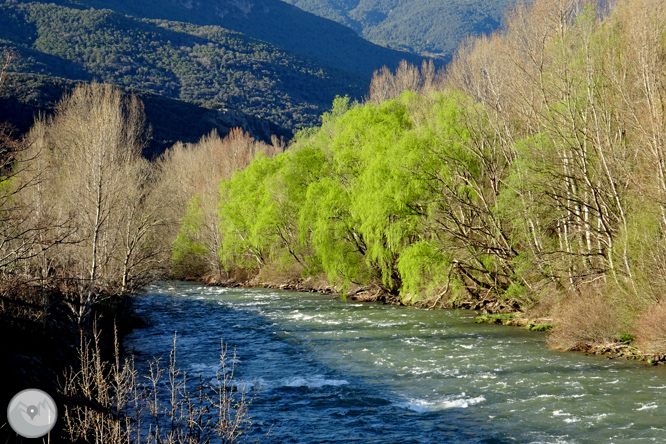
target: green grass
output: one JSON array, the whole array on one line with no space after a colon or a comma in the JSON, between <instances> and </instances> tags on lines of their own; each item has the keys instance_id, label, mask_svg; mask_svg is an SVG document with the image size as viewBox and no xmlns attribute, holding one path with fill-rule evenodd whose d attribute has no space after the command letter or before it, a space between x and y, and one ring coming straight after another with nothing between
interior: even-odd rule
<instances>
[{"instance_id":1,"label":"green grass","mask_svg":"<svg viewBox=\"0 0 666 444\"><path fill-rule=\"evenodd\" d=\"M534 324L530 323L526 326L529 330L533 331L546 332L552 330L553 326L550 324L545 323L541 324Z\"/></svg>"},{"instance_id":2,"label":"green grass","mask_svg":"<svg viewBox=\"0 0 666 444\"><path fill-rule=\"evenodd\" d=\"M490 314L478 316L474 319L476 323L490 323L503 324L508 321L514 320L516 313L501 313L499 314Z\"/></svg>"}]
</instances>

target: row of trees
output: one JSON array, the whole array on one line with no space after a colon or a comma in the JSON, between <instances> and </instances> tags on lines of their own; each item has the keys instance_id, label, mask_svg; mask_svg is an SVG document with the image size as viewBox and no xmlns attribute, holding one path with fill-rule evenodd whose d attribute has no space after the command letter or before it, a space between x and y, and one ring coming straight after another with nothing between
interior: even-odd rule
<instances>
[{"instance_id":1,"label":"row of trees","mask_svg":"<svg viewBox=\"0 0 666 444\"><path fill-rule=\"evenodd\" d=\"M664 351L664 331L656 328L666 316L662 301L666 279L666 112L666 48L663 42L666 1L593 2L582 0L537 1L518 4L506 19L506 31L466 42L443 76L425 64L420 71L405 64L394 74L384 70L374 77L368 104L360 105L339 99L318 129L301 133L289 151L273 159L261 158L223 184L220 207L221 257L227 267L261 269L271 262L304 269L305 274L325 272L332 282L348 289L353 283L379 285L392 298L433 304L462 297L491 298L553 316L559 326L551 337L554 346L568 349L611 342L627 331L637 335L645 351Z\"/></svg>"},{"instance_id":2,"label":"row of trees","mask_svg":"<svg viewBox=\"0 0 666 444\"><path fill-rule=\"evenodd\" d=\"M304 268L305 273L325 272L331 282L345 289L353 285L378 285L395 300L443 302L469 291L479 300L490 296L520 298L525 292L526 278L516 271L518 253L513 247L498 211L510 211L512 196L500 202L499 170L507 165L485 142L491 131L487 121L478 118L478 105L467 96L456 92L436 93L424 96L408 92L382 104L350 105L348 99L338 99L330 113L324 116L322 127L311 134L301 134L289 152L277 157L258 159L221 186L220 225L223 236L220 253L228 267L262 267L271 261L294 262Z\"/></svg>"},{"instance_id":3,"label":"row of trees","mask_svg":"<svg viewBox=\"0 0 666 444\"><path fill-rule=\"evenodd\" d=\"M605 305L608 331L639 330L647 348L659 342L640 328L654 316L665 316L662 304L665 278L664 159L664 106L666 49L663 43L666 3L629 0L618 2L590 2L578 0L563 0L555 2L539 1L518 6L507 18L507 32L467 43L449 70L449 83L481 102L480 112L491 126L494 144L511 167L505 182L515 197L515 218L523 240L519 250L533 269L564 291L569 300L562 304L564 320L572 335L561 329L553 338L563 348L575 347L582 342L607 341L613 338L593 332L599 326L585 314ZM578 311L565 308L577 304Z\"/></svg>"},{"instance_id":4,"label":"row of trees","mask_svg":"<svg viewBox=\"0 0 666 444\"><path fill-rule=\"evenodd\" d=\"M140 376L130 357L121 362L117 331L127 326L131 315L124 308L128 296L152 279L222 273L216 247L220 242L216 209L219 198L218 183L246 166L260 150L271 156L284 148L283 142L275 137L272 145L256 142L239 128L222 139L215 131L193 145L178 144L152 163L141 156L150 136L141 100L110 85L94 83L80 86L60 101L51 117L39 116L28 134L17 140L9 124L0 126L0 313L4 333L16 339L3 344L9 392L26 384L42 387L59 396L63 406L62 438L72 442L123 442L145 439L163 442L203 442L215 438L234 443L252 426L247 411L253 395L232 388L235 362L225 368L226 345L222 349L222 375L211 385L200 383L194 391L187 389L186 378L176 366L174 344L169 369L170 405L161 405L165 371L156 360L147 374ZM16 52L5 52L0 67L0 93L10 64L19 56ZM22 355L31 355L36 365L23 369ZM150 387L139 381L149 377Z\"/></svg>"}]
</instances>

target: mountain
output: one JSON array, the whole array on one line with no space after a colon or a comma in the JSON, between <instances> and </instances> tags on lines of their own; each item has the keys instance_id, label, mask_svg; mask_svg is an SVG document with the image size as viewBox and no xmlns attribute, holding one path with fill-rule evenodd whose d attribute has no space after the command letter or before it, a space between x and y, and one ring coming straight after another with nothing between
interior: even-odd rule
<instances>
[{"instance_id":1,"label":"mountain","mask_svg":"<svg viewBox=\"0 0 666 444\"><path fill-rule=\"evenodd\" d=\"M521 0L283 0L288 3L318 15L346 25L367 39L378 44L420 54L448 59L455 51L460 43L466 36L492 32L499 27L503 14L507 7Z\"/></svg>"},{"instance_id":2,"label":"mountain","mask_svg":"<svg viewBox=\"0 0 666 444\"><path fill-rule=\"evenodd\" d=\"M80 9L37 2L12 3L0 5L0 47L16 47L23 56L12 68L18 72L40 74L74 80L96 80L183 100L216 109L232 109L264 119L291 131L317 123L319 115L329 108L335 96L347 94L360 98L367 90L369 78L291 53L279 47L215 26L200 26L187 23L134 18L109 10Z\"/></svg>"}]
</instances>

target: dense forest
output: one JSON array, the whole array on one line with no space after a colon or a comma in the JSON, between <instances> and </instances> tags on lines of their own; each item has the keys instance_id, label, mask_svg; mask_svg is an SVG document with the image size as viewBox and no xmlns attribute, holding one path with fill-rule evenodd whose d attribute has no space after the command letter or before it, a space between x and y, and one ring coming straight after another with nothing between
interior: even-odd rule
<instances>
[{"instance_id":1,"label":"dense forest","mask_svg":"<svg viewBox=\"0 0 666 444\"><path fill-rule=\"evenodd\" d=\"M465 37L491 33L499 28L505 9L517 2L513 0L446 0L351 0L343 1L321 0L286 0L287 2L305 10L348 26L370 41L381 45L448 60L455 52L459 44Z\"/></svg>"},{"instance_id":2,"label":"dense forest","mask_svg":"<svg viewBox=\"0 0 666 444\"><path fill-rule=\"evenodd\" d=\"M127 93L135 93L144 104L147 124L150 135L147 145L143 147L143 156L150 159L154 158L179 141L186 143L197 142L202 136L215 130L220 134L226 135L234 128L241 128L255 139L270 142L273 137L289 140L294 135L291 131L269 121L246 114L234 108L220 108L213 103L199 104L170 98L154 93L124 88ZM68 94L85 82L44 75L12 72L8 77L10 86L4 92L0 91L0 122L9 122L17 134L26 134L33 124L35 116L52 114L63 95Z\"/></svg>"},{"instance_id":3,"label":"dense forest","mask_svg":"<svg viewBox=\"0 0 666 444\"><path fill-rule=\"evenodd\" d=\"M36 342L96 331L97 321L110 322L130 294L157 278L195 278L224 284L287 285L304 289L332 288L342 295L429 308L467 306L550 319L550 346L564 350L623 350L628 354L662 360L666 352L666 306L664 300L666 241L666 2L623 0L611 6L583 0L537 0L516 6L505 18L507 31L465 42L445 72L429 62L417 67L404 62L397 69L376 71L364 103L338 96L319 126L301 130L287 147L279 138L260 142L238 127L222 138L215 130L195 143L177 143L151 162L140 155L150 140L144 105L138 96L105 83L81 83L59 101L52 116L39 116L26 137L16 137L6 124L0 130L0 292L4 333ZM107 418L119 432L110 397L103 416L87 405L95 395L74 390L63 395L80 401L81 414ZM7 68L22 61L14 51L3 52L0 89L11 90ZM4 343L2 352L14 357L20 341ZM89 432L75 427L68 431L76 437Z\"/></svg>"},{"instance_id":4,"label":"dense forest","mask_svg":"<svg viewBox=\"0 0 666 444\"><path fill-rule=\"evenodd\" d=\"M119 0L41 0L40 3L54 3L76 9L107 9L136 18L185 22L202 26L218 26L279 47L302 58L310 59L324 65L357 74L369 79L374 71L384 65L395 68L402 59L420 64L421 58L413 54L386 48L371 43L347 28L333 21L321 18L279 0L146 0L139 2Z\"/></svg>"}]
</instances>

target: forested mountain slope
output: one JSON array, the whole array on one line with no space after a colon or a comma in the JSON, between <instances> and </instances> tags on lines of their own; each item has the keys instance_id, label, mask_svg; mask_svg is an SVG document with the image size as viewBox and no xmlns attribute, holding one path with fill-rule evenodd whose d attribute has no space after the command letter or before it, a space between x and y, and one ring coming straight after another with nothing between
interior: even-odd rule
<instances>
[{"instance_id":1,"label":"forested mountain slope","mask_svg":"<svg viewBox=\"0 0 666 444\"><path fill-rule=\"evenodd\" d=\"M233 108L290 129L299 128L316 123L321 112L328 108L336 94L348 94L360 98L367 90L368 79L358 74L334 68L294 54L277 47L219 27L194 25L185 23L132 18L109 10L78 9L36 2L25 2L0 5L0 47L14 47L23 55L12 68L19 72L42 74L76 80L98 80L200 104L218 109Z\"/></svg>"},{"instance_id":2,"label":"forested mountain slope","mask_svg":"<svg viewBox=\"0 0 666 444\"><path fill-rule=\"evenodd\" d=\"M382 47L369 42L347 28L330 20L324 19L278 0L145 0L141 1L119 0L55 0L42 3L53 3L74 8L83 8L108 9L138 18L156 19L191 23L199 25L216 25L275 45L297 54L320 61L328 65L351 71L369 77L376 70L385 65L393 68L403 59L420 64L420 59L415 55ZM18 3L14 0L10 3Z\"/></svg>"},{"instance_id":3,"label":"forested mountain slope","mask_svg":"<svg viewBox=\"0 0 666 444\"><path fill-rule=\"evenodd\" d=\"M305 10L348 26L369 40L375 43L422 54L435 55L448 59L454 52L459 44L466 36L492 32L499 27L504 11L518 0L283 0Z\"/></svg>"}]
</instances>

